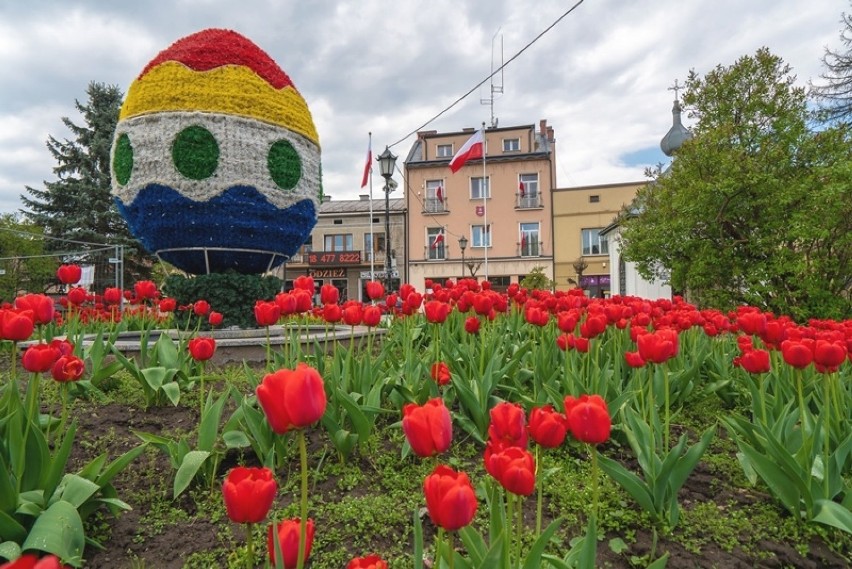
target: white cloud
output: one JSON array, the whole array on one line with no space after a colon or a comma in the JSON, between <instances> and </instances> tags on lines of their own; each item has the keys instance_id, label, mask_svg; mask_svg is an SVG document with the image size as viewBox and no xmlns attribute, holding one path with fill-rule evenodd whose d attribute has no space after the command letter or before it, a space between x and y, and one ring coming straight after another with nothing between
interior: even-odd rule
<instances>
[{"instance_id":1,"label":"white cloud","mask_svg":"<svg viewBox=\"0 0 852 569\"><path fill-rule=\"evenodd\" d=\"M325 191L338 199L358 197L368 131L372 131L374 153L408 135L488 75L492 65L492 37L502 37L506 61L572 5L528 0L397 2L386 0L288 2L247 0L237 3L220 0L155 0L143 3L82 1L69 8L66 3L33 0L0 4L0 148L0 211L14 211L25 185L38 186L52 175L53 161L44 145L47 135L66 136L60 117L76 117L74 99L84 100L86 87L91 80L117 85L124 91L149 60L177 39L206 27L232 28L255 42L279 63L308 101L322 141ZM682 81L690 69L703 73L766 46L792 66L802 85L820 74L820 58L826 45L838 49L841 11L850 8L834 0L699 0L687 3L681 0L586 0L507 67L502 76L503 93L494 95L494 112L502 125L535 124L546 118L557 138L557 183L562 186L643 180L644 164L624 164L624 156L655 148L671 125L671 85L676 78ZM490 107L479 102L490 95L487 84L424 129L456 130L490 120ZM410 136L392 150L405 157L414 139Z\"/></svg>"}]
</instances>

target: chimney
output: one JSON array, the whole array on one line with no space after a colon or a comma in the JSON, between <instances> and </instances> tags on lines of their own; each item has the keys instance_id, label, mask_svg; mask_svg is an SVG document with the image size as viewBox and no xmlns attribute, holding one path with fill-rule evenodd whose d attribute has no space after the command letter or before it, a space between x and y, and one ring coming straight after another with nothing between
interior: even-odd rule
<instances>
[{"instance_id":1,"label":"chimney","mask_svg":"<svg viewBox=\"0 0 852 569\"><path fill-rule=\"evenodd\" d=\"M369 195L367 194L359 194L359 200L362 201L368 201L369 199Z\"/></svg>"},{"instance_id":2,"label":"chimney","mask_svg":"<svg viewBox=\"0 0 852 569\"><path fill-rule=\"evenodd\" d=\"M547 136L548 132L547 121L547 119L541 119L540 122L540 135L543 137Z\"/></svg>"},{"instance_id":3,"label":"chimney","mask_svg":"<svg viewBox=\"0 0 852 569\"><path fill-rule=\"evenodd\" d=\"M322 203L324 203L328 202L332 200L332 196L328 194L323 194L322 197Z\"/></svg>"}]
</instances>

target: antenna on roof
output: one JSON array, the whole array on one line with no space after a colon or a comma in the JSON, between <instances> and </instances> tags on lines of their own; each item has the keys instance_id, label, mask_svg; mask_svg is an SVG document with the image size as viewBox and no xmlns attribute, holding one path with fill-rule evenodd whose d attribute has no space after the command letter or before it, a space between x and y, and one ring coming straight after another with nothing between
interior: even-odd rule
<instances>
[{"instance_id":1,"label":"antenna on roof","mask_svg":"<svg viewBox=\"0 0 852 569\"><path fill-rule=\"evenodd\" d=\"M500 32L499 27L492 38L491 74L490 79L490 92L489 97L480 99L481 104L486 104L490 105L491 113L491 127L495 129L498 125L498 119L494 114L494 103L496 94L503 94L503 81L504 77L503 72L503 36ZM499 49L500 53L499 78L498 84L495 84L495 50L499 34Z\"/></svg>"}]
</instances>

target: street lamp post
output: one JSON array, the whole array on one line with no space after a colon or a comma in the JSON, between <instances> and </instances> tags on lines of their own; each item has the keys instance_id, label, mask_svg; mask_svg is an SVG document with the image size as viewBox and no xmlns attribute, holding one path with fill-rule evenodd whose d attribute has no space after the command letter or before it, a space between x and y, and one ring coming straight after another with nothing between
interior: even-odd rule
<instances>
[{"instance_id":1,"label":"street lamp post","mask_svg":"<svg viewBox=\"0 0 852 569\"><path fill-rule=\"evenodd\" d=\"M380 165L380 173L385 179L385 234L386 256L385 261L386 293L391 293L391 267L390 263L391 255L390 224L389 193L392 191L391 186L391 178L394 172L397 156L392 153L386 145L385 150L376 158Z\"/></svg>"},{"instance_id":2,"label":"street lamp post","mask_svg":"<svg viewBox=\"0 0 852 569\"><path fill-rule=\"evenodd\" d=\"M460 248L462 259L462 278L465 278L465 251L468 244L468 239L463 235L458 239L458 243Z\"/></svg>"}]
</instances>

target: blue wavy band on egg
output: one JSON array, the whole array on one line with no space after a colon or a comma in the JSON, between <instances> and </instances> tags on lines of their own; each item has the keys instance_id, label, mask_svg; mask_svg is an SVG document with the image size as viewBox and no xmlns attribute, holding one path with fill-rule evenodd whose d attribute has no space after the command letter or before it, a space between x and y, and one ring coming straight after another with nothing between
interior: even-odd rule
<instances>
[{"instance_id":1,"label":"blue wavy band on egg","mask_svg":"<svg viewBox=\"0 0 852 569\"><path fill-rule=\"evenodd\" d=\"M259 274L277 266L295 254L308 237L316 222L316 207L311 199L302 200L287 208L280 209L271 204L258 190L250 186L234 186L207 201L192 201L167 185L151 184L142 189L130 205L116 199L121 214L127 221L132 233L137 236L148 251L154 253L164 250L198 248L212 248L206 253L210 272L223 272L231 270L246 274ZM208 270L203 250L189 251L170 251L160 254L162 259L191 274L205 274ZM273 258L270 254L245 252L238 249L250 249L274 252L281 256Z\"/></svg>"}]
</instances>

